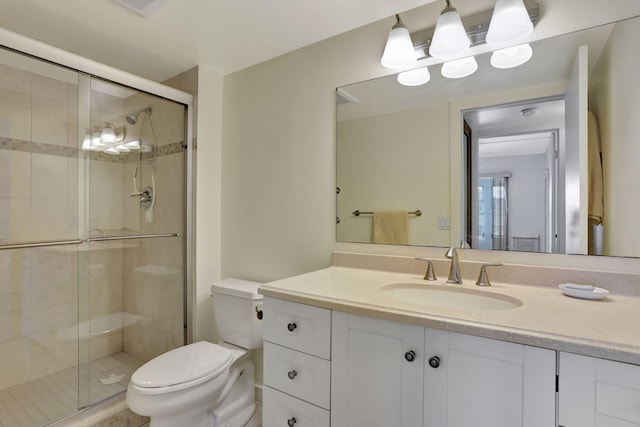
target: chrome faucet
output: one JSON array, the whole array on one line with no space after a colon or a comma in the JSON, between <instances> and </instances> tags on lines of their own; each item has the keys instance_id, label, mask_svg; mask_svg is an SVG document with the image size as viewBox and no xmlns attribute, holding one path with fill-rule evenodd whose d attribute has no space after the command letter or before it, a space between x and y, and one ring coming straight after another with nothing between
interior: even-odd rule
<instances>
[{"instance_id":1,"label":"chrome faucet","mask_svg":"<svg viewBox=\"0 0 640 427\"><path fill-rule=\"evenodd\" d=\"M451 259L451 265L449 275L447 282L448 283L462 284L462 281L458 256L457 250L455 247L451 247L445 254L446 258Z\"/></svg>"}]
</instances>

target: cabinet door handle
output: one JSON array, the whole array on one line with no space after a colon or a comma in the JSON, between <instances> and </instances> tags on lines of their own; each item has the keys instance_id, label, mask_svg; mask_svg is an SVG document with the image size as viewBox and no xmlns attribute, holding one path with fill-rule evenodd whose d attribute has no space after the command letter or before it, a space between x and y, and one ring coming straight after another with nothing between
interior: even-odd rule
<instances>
[{"instance_id":1,"label":"cabinet door handle","mask_svg":"<svg viewBox=\"0 0 640 427\"><path fill-rule=\"evenodd\" d=\"M287 329L291 332L292 332L297 328L297 324L293 322L289 323L288 322Z\"/></svg>"},{"instance_id":2,"label":"cabinet door handle","mask_svg":"<svg viewBox=\"0 0 640 427\"><path fill-rule=\"evenodd\" d=\"M287 373L289 379L292 380L296 377L298 373L297 372L296 370L292 370Z\"/></svg>"},{"instance_id":3,"label":"cabinet door handle","mask_svg":"<svg viewBox=\"0 0 640 427\"><path fill-rule=\"evenodd\" d=\"M440 358L437 356L432 356L428 361L429 365L433 368L435 369L439 367L440 365Z\"/></svg>"},{"instance_id":4,"label":"cabinet door handle","mask_svg":"<svg viewBox=\"0 0 640 427\"><path fill-rule=\"evenodd\" d=\"M287 420L287 424L289 427L293 427L297 422L296 418L294 417L291 418Z\"/></svg>"},{"instance_id":5,"label":"cabinet door handle","mask_svg":"<svg viewBox=\"0 0 640 427\"><path fill-rule=\"evenodd\" d=\"M415 351L411 350L409 351L407 351L404 355L405 360L409 362L413 362L415 359L415 355L416 357Z\"/></svg>"}]
</instances>

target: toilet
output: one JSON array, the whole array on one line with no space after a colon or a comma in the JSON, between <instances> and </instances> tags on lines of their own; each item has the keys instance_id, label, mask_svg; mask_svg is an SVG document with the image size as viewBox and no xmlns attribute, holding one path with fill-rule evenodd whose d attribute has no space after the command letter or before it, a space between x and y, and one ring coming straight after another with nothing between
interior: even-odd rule
<instances>
[{"instance_id":1,"label":"toilet","mask_svg":"<svg viewBox=\"0 0 640 427\"><path fill-rule=\"evenodd\" d=\"M127 405L135 413L150 417L150 427L188 426L193 427L240 427L245 425L255 412L254 381L254 366L249 357L250 350L262 347L262 296L257 293L259 283L230 278L218 282L211 287L214 313L221 341L217 344L201 341L174 349L151 360L135 371L131 378L126 396Z\"/></svg>"}]
</instances>

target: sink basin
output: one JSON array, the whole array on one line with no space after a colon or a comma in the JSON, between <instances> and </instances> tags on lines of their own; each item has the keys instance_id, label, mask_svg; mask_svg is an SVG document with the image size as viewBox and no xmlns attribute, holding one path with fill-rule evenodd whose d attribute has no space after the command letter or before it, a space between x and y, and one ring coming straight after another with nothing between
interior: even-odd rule
<instances>
[{"instance_id":1,"label":"sink basin","mask_svg":"<svg viewBox=\"0 0 640 427\"><path fill-rule=\"evenodd\" d=\"M497 293L479 290L441 285L433 285L413 283L396 283L383 286L380 291L387 296L399 301L430 308L467 311L483 311L506 310L520 307L523 303L519 299Z\"/></svg>"}]
</instances>

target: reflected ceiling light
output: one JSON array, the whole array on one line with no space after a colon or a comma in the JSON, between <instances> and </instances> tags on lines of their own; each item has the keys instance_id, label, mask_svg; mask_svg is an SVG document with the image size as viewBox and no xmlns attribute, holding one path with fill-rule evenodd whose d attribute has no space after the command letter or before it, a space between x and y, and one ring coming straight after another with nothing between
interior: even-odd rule
<instances>
[{"instance_id":1,"label":"reflected ceiling light","mask_svg":"<svg viewBox=\"0 0 640 427\"><path fill-rule=\"evenodd\" d=\"M497 0L494 9L488 31L486 37L487 44L498 45L513 42L524 38L532 33L533 29L533 24L528 12L522 0Z\"/></svg>"},{"instance_id":2,"label":"reflected ceiling light","mask_svg":"<svg viewBox=\"0 0 640 427\"><path fill-rule=\"evenodd\" d=\"M123 146L130 150L139 150L140 148L140 140L133 140L123 144Z\"/></svg>"},{"instance_id":3,"label":"reflected ceiling light","mask_svg":"<svg viewBox=\"0 0 640 427\"><path fill-rule=\"evenodd\" d=\"M444 77L453 79L466 77L472 75L478 69L478 65L476 61L474 55L469 57L460 59L447 62L442 65L441 73Z\"/></svg>"},{"instance_id":4,"label":"reflected ceiling light","mask_svg":"<svg viewBox=\"0 0 640 427\"><path fill-rule=\"evenodd\" d=\"M411 38L410 34L407 28L402 22L398 14L395 14L397 21L390 32L388 36L387 40L381 60L382 67L391 68L401 68L412 65L416 62L416 53Z\"/></svg>"},{"instance_id":5,"label":"reflected ceiling light","mask_svg":"<svg viewBox=\"0 0 640 427\"><path fill-rule=\"evenodd\" d=\"M427 66L420 68L404 72L398 74L397 81L401 84L405 86L419 86L427 83L430 79L430 74Z\"/></svg>"},{"instance_id":6,"label":"reflected ceiling light","mask_svg":"<svg viewBox=\"0 0 640 427\"><path fill-rule=\"evenodd\" d=\"M91 147L91 135L88 133L87 132L84 136L82 145L81 149L84 150L89 150Z\"/></svg>"},{"instance_id":7,"label":"reflected ceiling light","mask_svg":"<svg viewBox=\"0 0 640 427\"><path fill-rule=\"evenodd\" d=\"M98 129L92 131L91 136L91 147L94 148L100 147L104 146L104 145L101 139L101 131Z\"/></svg>"},{"instance_id":8,"label":"reflected ceiling light","mask_svg":"<svg viewBox=\"0 0 640 427\"><path fill-rule=\"evenodd\" d=\"M521 65L530 60L533 55L532 47L528 44L521 44L523 45L516 46L494 51L491 57L491 65L496 68L503 69L513 68Z\"/></svg>"},{"instance_id":9,"label":"reflected ceiling light","mask_svg":"<svg viewBox=\"0 0 640 427\"><path fill-rule=\"evenodd\" d=\"M438 19L432 40L429 49L429 54L434 57L440 59L446 59L456 56L460 54L470 47L470 40L462 23L460 16L455 8L451 6L450 0L446 0L447 6L442 12Z\"/></svg>"},{"instance_id":10,"label":"reflected ceiling light","mask_svg":"<svg viewBox=\"0 0 640 427\"><path fill-rule=\"evenodd\" d=\"M103 144L112 144L124 140L126 132L124 127L120 129L116 128L113 124L106 122L104 127L102 129L100 138Z\"/></svg>"}]
</instances>

